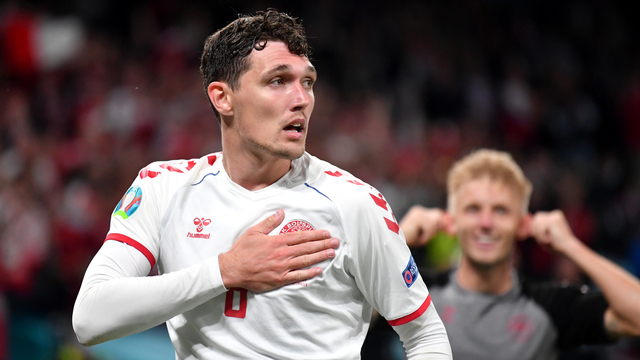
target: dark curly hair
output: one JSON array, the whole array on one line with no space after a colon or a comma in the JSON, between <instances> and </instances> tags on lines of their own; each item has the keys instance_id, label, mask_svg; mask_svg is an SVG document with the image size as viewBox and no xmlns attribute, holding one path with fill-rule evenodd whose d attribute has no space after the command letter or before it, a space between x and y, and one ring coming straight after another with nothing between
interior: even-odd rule
<instances>
[{"instance_id":1,"label":"dark curly hair","mask_svg":"<svg viewBox=\"0 0 640 360\"><path fill-rule=\"evenodd\" d=\"M265 48L268 41L280 41L286 44L291 53L310 58L311 50L307 42L306 34L300 20L282 12L272 9L261 11L253 15L241 15L237 19L208 37L205 42L201 59L200 70L203 77L205 94L207 93L208 85L215 81L224 81L234 90L237 88L240 76L249 70L250 65L247 58L253 49L259 51ZM216 117L220 120L219 114L211 103Z\"/></svg>"}]
</instances>

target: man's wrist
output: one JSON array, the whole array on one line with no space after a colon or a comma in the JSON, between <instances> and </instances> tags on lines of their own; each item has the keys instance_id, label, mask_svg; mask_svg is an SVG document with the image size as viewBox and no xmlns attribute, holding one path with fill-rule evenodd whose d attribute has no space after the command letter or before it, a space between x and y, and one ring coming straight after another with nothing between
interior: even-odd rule
<instances>
[{"instance_id":1,"label":"man's wrist","mask_svg":"<svg viewBox=\"0 0 640 360\"><path fill-rule=\"evenodd\" d=\"M228 290L229 289L235 287L233 279L230 275L226 266L225 257L224 259L225 253L220 253L217 258L219 276L223 287ZM213 268L212 271L216 271Z\"/></svg>"}]
</instances>

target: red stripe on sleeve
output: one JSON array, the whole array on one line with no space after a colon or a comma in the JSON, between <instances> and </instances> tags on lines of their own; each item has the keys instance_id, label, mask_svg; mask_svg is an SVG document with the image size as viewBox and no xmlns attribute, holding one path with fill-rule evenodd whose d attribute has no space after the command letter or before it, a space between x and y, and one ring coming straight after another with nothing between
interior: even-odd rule
<instances>
[{"instance_id":1,"label":"red stripe on sleeve","mask_svg":"<svg viewBox=\"0 0 640 360\"><path fill-rule=\"evenodd\" d=\"M121 242L129 245L133 247L142 253L148 260L150 263L152 269L156 262L156 261L152 253L144 246L135 240L127 236L120 234L111 233L106 236L105 242L109 240L113 240Z\"/></svg>"},{"instance_id":2,"label":"red stripe on sleeve","mask_svg":"<svg viewBox=\"0 0 640 360\"><path fill-rule=\"evenodd\" d=\"M427 309L431 303L431 299L429 294L428 296L422 305L414 312L406 316L393 320L389 320L388 323L392 326L397 326L405 324L417 318L423 314Z\"/></svg>"}]
</instances>

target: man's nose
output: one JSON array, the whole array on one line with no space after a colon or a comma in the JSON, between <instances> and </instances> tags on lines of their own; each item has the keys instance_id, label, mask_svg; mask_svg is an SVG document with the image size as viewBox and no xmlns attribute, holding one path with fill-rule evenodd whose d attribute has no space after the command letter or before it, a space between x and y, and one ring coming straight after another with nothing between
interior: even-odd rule
<instances>
[{"instance_id":1,"label":"man's nose","mask_svg":"<svg viewBox=\"0 0 640 360\"><path fill-rule=\"evenodd\" d=\"M482 211L481 214L480 219L480 223L481 227L485 228L489 228L492 227L493 222L493 218L491 212L489 211Z\"/></svg>"},{"instance_id":2,"label":"man's nose","mask_svg":"<svg viewBox=\"0 0 640 360\"><path fill-rule=\"evenodd\" d=\"M304 109L310 104L312 95L309 90L304 87L301 83L296 82L292 88L292 97L293 95L292 104L292 111L300 110Z\"/></svg>"}]
</instances>

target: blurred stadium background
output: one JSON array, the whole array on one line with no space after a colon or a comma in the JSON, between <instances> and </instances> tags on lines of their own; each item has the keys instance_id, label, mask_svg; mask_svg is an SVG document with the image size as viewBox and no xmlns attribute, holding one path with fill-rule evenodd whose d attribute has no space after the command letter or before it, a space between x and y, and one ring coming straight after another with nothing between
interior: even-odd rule
<instances>
[{"instance_id":1,"label":"blurred stadium background","mask_svg":"<svg viewBox=\"0 0 640 360\"><path fill-rule=\"evenodd\" d=\"M639 276L640 272L640 76L639 26L631 2L583 0L557 1L460 0L448 1L259 1L95 0L91 1L7 0L0 3L0 322L0 360L76 360L173 359L172 347L162 326L144 333L88 349L76 343L69 317L86 266L106 236L111 212L142 166L156 160L197 157L220 149L219 129L204 94L197 64L205 37L240 14L275 7L302 19L315 52L312 59L320 74L308 148L311 153L344 168L383 191L399 219L413 203L445 207L444 181L449 164L475 147L487 147L510 151L534 184L531 210L564 209L578 238ZM569 263L527 241L518 246L518 268L532 279L583 282L583 275ZM639 359L640 347L638 340L625 340L609 348L583 348L562 355L562 359ZM393 334L374 322L362 359L403 359ZM414 254L424 268L443 269L455 262L455 240L442 236L428 249L419 249Z\"/></svg>"}]
</instances>

